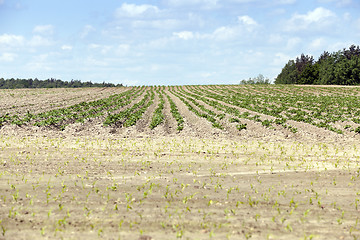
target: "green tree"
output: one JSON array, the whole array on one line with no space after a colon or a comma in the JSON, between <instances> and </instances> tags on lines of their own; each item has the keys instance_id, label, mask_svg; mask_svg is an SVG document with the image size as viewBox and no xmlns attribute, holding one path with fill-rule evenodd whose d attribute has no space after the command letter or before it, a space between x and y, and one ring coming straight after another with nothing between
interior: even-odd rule
<instances>
[{"instance_id":1,"label":"green tree","mask_svg":"<svg viewBox=\"0 0 360 240\"><path fill-rule=\"evenodd\" d=\"M319 65L317 64L313 64L309 63L307 64L306 64L304 69L302 71L299 76L298 84L314 84L319 78Z\"/></svg>"},{"instance_id":2,"label":"green tree","mask_svg":"<svg viewBox=\"0 0 360 240\"><path fill-rule=\"evenodd\" d=\"M258 76L254 78L250 78L247 80L241 80L240 84L270 84L270 80L267 78L266 78L261 74L258 75Z\"/></svg>"},{"instance_id":3,"label":"green tree","mask_svg":"<svg viewBox=\"0 0 360 240\"><path fill-rule=\"evenodd\" d=\"M282 70L280 74L276 77L275 82L275 84L296 84L297 82L298 77L298 73L296 69L295 61L293 60L289 60L288 62Z\"/></svg>"},{"instance_id":4,"label":"green tree","mask_svg":"<svg viewBox=\"0 0 360 240\"><path fill-rule=\"evenodd\" d=\"M340 85L360 85L360 46L351 45L348 49L332 53L325 51L322 53L317 62L315 62L312 56L302 54L294 60L290 60L284 67L281 72L277 77L275 81L276 84L316 84L331 85L335 84Z\"/></svg>"}]
</instances>

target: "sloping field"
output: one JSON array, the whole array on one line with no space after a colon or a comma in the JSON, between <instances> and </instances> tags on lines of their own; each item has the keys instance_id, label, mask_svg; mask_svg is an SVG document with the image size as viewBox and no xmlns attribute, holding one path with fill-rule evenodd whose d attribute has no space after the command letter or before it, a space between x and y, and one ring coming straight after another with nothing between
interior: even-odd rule
<instances>
[{"instance_id":1,"label":"sloping field","mask_svg":"<svg viewBox=\"0 0 360 240\"><path fill-rule=\"evenodd\" d=\"M360 117L360 87L292 86L245 86L192 86L71 89L0 90L0 239L51 239L56 238L77 239L262 239L360 239L359 213L360 189L360 151L359 147Z\"/></svg>"},{"instance_id":2,"label":"sloping field","mask_svg":"<svg viewBox=\"0 0 360 240\"><path fill-rule=\"evenodd\" d=\"M32 134L39 132L57 136L73 134L79 136L94 135L125 137L134 136L185 136L205 137L258 138L308 140L358 139L360 130L360 101L359 88L351 87L267 86L247 85L243 86L186 86L164 87L140 87L95 89L61 89L1 90L0 95L0 123L2 134L22 132Z\"/></svg>"}]
</instances>

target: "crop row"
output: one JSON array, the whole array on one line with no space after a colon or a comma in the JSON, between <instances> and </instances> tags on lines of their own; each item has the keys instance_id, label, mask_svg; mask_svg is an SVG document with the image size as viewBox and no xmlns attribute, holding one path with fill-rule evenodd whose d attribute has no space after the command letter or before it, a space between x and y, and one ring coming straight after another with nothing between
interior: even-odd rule
<instances>
[{"instance_id":1,"label":"crop row","mask_svg":"<svg viewBox=\"0 0 360 240\"><path fill-rule=\"evenodd\" d=\"M203 97L203 92L198 91L194 89L191 89L192 92L187 92L182 90L184 97L185 93L188 96L187 99L191 99L188 97L192 97L191 100L192 102L196 100L201 101L205 103L223 113L216 115L221 119L223 119L226 113L230 116L229 121L232 123L237 123L237 129L241 130L247 128L247 124L241 122L239 118L251 120L262 123L262 125L266 127L270 127L273 122L278 123L276 124L281 124L288 128L291 128L292 131L296 131L296 129L284 124L286 123L280 119L276 119L275 121L266 119L262 121L259 115L255 115L251 116L251 114L247 111L241 111L234 107L228 106L225 104L221 103L221 96L212 97L217 100L212 100L211 98ZM201 104L202 108L205 107ZM198 102L197 105L201 105Z\"/></svg>"},{"instance_id":2,"label":"crop row","mask_svg":"<svg viewBox=\"0 0 360 240\"><path fill-rule=\"evenodd\" d=\"M164 92L170 104L170 111L172 115L175 119L177 122L177 130L179 131L183 130L184 126L184 121L182 116L179 112L177 107L173 100L171 99L169 95L168 95Z\"/></svg>"},{"instance_id":3,"label":"crop row","mask_svg":"<svg viewBox=\"0 0 360 240\"><path fill-rule=\"evenodd\" d=\"M246 129L247 125L241 121L245 119L261 123L264 127L282 126L293 132L298 130L289 124L289 120L306 123L341 134L345 131L353 131L360 134L360 98L358 88L344 89L347 94L336 88L322 88L298 86L254 86L250 85L244 86L208 86L134 87L122 93L113 95L107 98L76 104L69 107L55 109L35 114L28 112L22 115L10 114L0 115L0 127L6 123L10 123L18 125L29 124L56 128L63 130L67 124L79 122L83 123L88 119L96 118L101 120L104 126L128 127L134 125L142 117L144 113L153 103L156 95L158 100L158 105L152 114L149 128L153 129L162 124L166 117L173 117L177 122L177 130L181 131L184 126L184 120L170 94L180 100L189 110L198 116L207 120L216 128L223 129L224 120L236 125L239 130ZM169 103L172 116L165 116L164 109L166 102Z\"/></svg>"},{"instance_id":4,"label":"crop row","mask_svg":"<svg viewBox=\"0 0 360 240\"><path fill-rule=\"evenodd\" d=\"M216 114L210 110L206 109L205 107L198 103L194 100L186 96L179 91L179 87L178 86L178 91L171 90L170 92L177 97L187 106L190 111L194 113L198 116L206 119L210 122L211 122L213 127L221 129L223 129L223 126L218 122L216 118L215 119ZM190 101L197 107L202 110L200 110L196 109L189 101Z\"/></svg>"},{"instance_id":5,"label":"crop row","mask_svg":"<svg viewBox=\"0 0 360 240\"><path fill-rule=\"evenodd\" d=\"M37 114L33 114L29 112L24 116L6 114L0 118L0 127L3 123L8 122L20 126L24 124L32 122L36 126L52 126L60 129L64 129L67 124L77 122L83 122L87 119L98 117L104 115L106 111L111 112L115 111L121 107L128 105L132 100L134 98L143 92L145 88L136 87L138 88L132 88L122 93L113 95L107 98L102 99L94 101L86 102L82 102L78 104L73 105L69 107L56 109Z\"/></svg>"},{"instance_id":6,"label":"crop row","mask_svg":"<svg viewBox=\"0 0 360 240\"><path fill-rule=\"evenodd\" d=\"M165 117L163 113L164 106L165 102L162 92L161 93L158 89L157 92L159 96L159 104L155 111L153 115L152 120L149 127L151 128L149 129L154 129L156 127L164 121Z\"/></svg>"},{"instance_id":7,"label":"crop row","mask_svg":"<svg viewBox=\"0 0 360 240\"><path fill-rule=\"evenodd\" d=\"M137 121L141 118L143 114L150 105L153 104L154 97L155 95L153 90L147 90L146 94L145 95L141 101L135 104L131 107L124 110L118 113L112 114L108 114L104 122L104 125L107 126L111 125L122 126L127 127L135 125Z\"/></svg>"},{"instance_id":8,"label":"crop row","mask_svg":"<svg viewBox=\"0 0 360 240\"><path fill-rule=\"evenodd\" d=\"M339 122L351 121L354 123L360 123L358 118L359 114L358 96L339 96L341 95L332 96L326 95L300 94L276 93L276 87L267 87L266 91L272 90L272 94L264 94L258 87L257 92L245 92L244 88L226 87L209 88L203 87L202 88L196 87L189 88L187 89L202 96L255 112L274 117L274 123L283 124L288 120L308 123L320 127L339 133L344 131L334 126L334 123ZM359 127L354 130L359 132Z\"/></svg>"}]
</instances>

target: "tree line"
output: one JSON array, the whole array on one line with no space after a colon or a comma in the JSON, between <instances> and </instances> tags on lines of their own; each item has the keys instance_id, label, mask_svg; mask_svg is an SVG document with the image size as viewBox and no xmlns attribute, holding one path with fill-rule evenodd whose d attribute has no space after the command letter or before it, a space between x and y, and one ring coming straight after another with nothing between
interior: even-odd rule
<instances>
[{"instance_id":1,"label":"tree line","mask_svg":"<svg viewBox=\"0 0 360 240\"><path fill-rule=\"evenodd\" d=\"M264 77L262 74L257 75L259 76L252 78L247 79L249 80L245 80L245 79L240 81L240 84L269 84L271 83L269 79Z\"/></svg>"},{"instance_id":2,"label":"tree line","mask_svg":"<svg viewBox=\"0 0 360 240\"><path fill-rule=\"evenodd\" d=\"M36 78L35 79L29 78L31 79L18 79L20 78L14 79L15 78L8 79L0 78L0 89L4 89L27 88L72 88L95 87L119 87L123 86L122 84L104 83L106 82L100 83L92 83L91 81L83 82L79 80L64 81L59 79L52 78L44 80L40 80Z\"/></svg>"},{"instance_id":3,"label":"tree line","mask_svg":"<svg viewBox=\"0 0 360 240\"><path fill-rule=\"evenodd\" d=\"M324 51L320 56L316 62L312 56L302 54L294 60L289 60L275 80L275 84L304 84L335 85L360 85L360 50L359 46L351 45L348 49L344 49L340 51L331 53Z\"/></svg>"}]
</instances>

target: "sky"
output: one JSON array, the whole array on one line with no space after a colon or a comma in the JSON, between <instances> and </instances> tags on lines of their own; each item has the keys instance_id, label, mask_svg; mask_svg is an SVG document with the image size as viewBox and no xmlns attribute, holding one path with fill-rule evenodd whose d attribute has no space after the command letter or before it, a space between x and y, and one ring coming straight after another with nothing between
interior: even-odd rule
<instances>
[{"instance_id":1,"label":"sky","mask_svg":"<svg viewBox=\"0 0 360 240\"><path fill-rule=\"evenodd\" d=\"M42 79L55 78L67 81L74 79L83 81L119 83L126 85L161 85L236 84L245 79L253 78L261 74L273 81L287 62L303 53L314 56L315 61L325 51L333 52L347 48L352 44L360 45L360 0L189 0L163 0L133 1L111 0L0 0L0 78L35 78Z\"/></svg>"}]
</instances>

